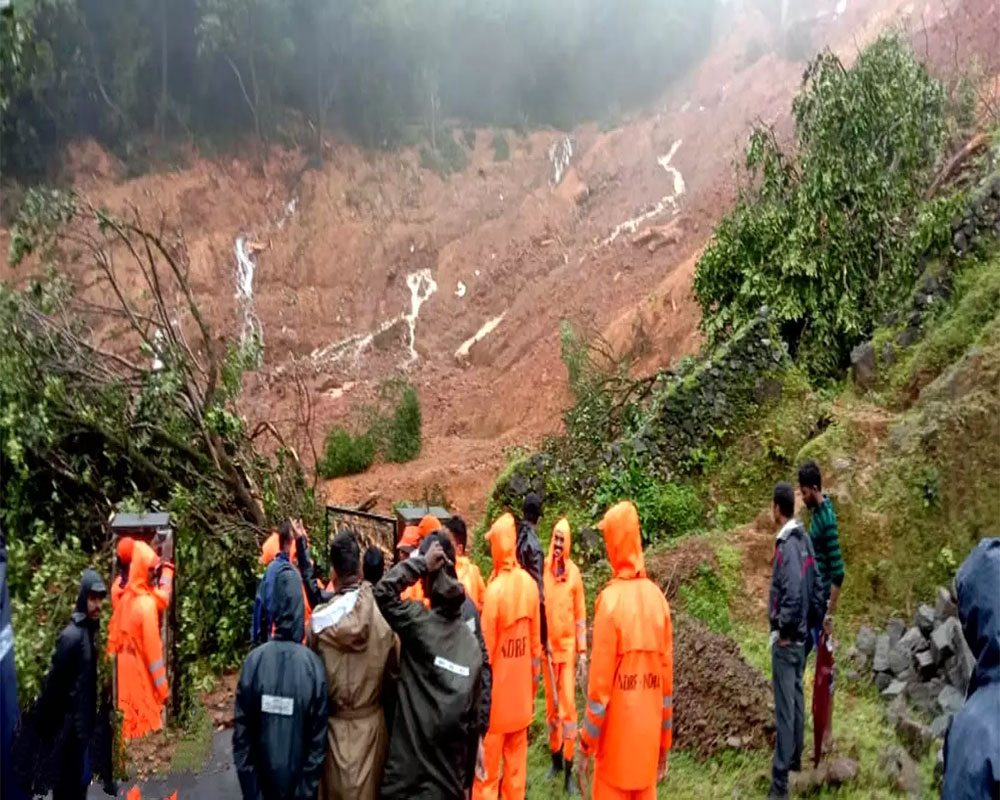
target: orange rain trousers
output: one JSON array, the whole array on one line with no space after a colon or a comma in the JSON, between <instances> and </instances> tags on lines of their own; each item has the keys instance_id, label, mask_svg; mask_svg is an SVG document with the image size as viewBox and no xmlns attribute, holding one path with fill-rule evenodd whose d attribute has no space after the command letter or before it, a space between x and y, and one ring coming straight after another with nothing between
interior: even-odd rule
<instances>
[{"instance_id":1,"label":"orange rain trousers","mask_svg":"<svg viewBox=\"0 0 1000 800\"><path fill-rule=\"evenodd\" d=\"M499 796L506 800L523 800L526 792L526 769L528 738L526 728L510 733L500 733L488 732L484 739L484 764L487 776L485 781L475 781L472 800L496 800ZM501 758L503 762L502 783L501 785Z\"/></svg>"},{"instance_id":2,"label":"orange rain trousers","mask_svg":"<svg viewBox=\"0 0 1000 800\"><path fill-rule=\"evenodd\" d=\"M569 662L558 662L553 664L558 694L558 717L553 700L553 690L547 669L542 671L545 685L546 718L549 735L549 748L552 753L562 750L566 761L572 761L574 754L574 746L577 733L577 716L575 692L574 662L572 658Z\"/></svg>"},{"instance_id":3,"label":"orange rain trousers","mask_svg":"<svg viewBox=\"0 0 1000 800\"><path fill-rule=\"evenodd\" d=\"M656 784L652 785L643 789L635 790L620 789L606 782L599 771L594 774L592 785L592 800L656 800Z\"/></svg>"}]
</instances>

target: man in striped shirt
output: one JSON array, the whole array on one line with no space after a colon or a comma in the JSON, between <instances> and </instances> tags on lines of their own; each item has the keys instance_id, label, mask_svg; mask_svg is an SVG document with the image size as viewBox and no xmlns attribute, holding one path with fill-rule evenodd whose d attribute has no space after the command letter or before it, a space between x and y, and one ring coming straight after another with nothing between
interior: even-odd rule
<instances>
[{"instance_id":1,"label":"man in striped shirt","mask_svg":"<svg viewBox=\"0 0 1000 800\"><path fill-rule=\"evenodd\" d=\"M845 574L844 562L840 549L836 515L829 497L822 492L821 470L815 461L808 460L800 467L798 475L801 495L804 503L811 510L811 522L809 531L814 547L818 570L827 596L827 612L822 629L829 635L832 627L832 616L835 611ZM813 647L818 644L819 631L813 631Z\"/></svg>"}]
</instances>

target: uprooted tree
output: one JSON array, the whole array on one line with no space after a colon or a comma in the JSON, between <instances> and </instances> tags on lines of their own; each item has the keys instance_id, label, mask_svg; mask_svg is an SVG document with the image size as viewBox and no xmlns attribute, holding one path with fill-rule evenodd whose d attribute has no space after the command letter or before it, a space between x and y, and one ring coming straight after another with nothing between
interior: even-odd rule
<instances>
[{"instance_id":1,"label":"uprooted tree","mask_svg":"<svg viewBox=\"0 0 1000 800\"><path fill-rule=\"evenodd\" d=\"M90 561L107 573L111 564L108 516L122 507L159 508L173 512L177 533L175 711L183 710L210 671L237 665L246 648L259 536L278 518L292 514L314 518L313 496L297 457L270 425L250 428L238 409L243 370L259 354L213 333L190 288L188 255L182 232L161 219L150 227L134 206L119 216L99 208L78 194L31 193L12 232L11 264L28 262L43 273L20 290L0 285L0 467L4 481L0 518L10 546L10 583L17 640L16 657L24 704L30 702L40 685L57 631L70 612L81 567Z\"/></svg>"}]
</instances>

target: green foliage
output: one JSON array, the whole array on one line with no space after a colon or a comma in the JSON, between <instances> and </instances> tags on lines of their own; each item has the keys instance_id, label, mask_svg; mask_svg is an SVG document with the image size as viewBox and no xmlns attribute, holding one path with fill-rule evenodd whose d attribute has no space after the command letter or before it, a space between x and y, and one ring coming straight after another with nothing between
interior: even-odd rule
<instances>
[{"instance_id":1,"label":"green foliage","mask_svg":"<svg viewBox=\"0 0 1000 800\"><path fill-rule=\"evenodd\" d=\"M436 151L428 146L422 146L420 150L420 162L422 167L434 172L443 179L447 179L451 175L462 171L467 167L469 159L467 154L460 144L456 142L451 131L445 131L439 135L438 149Z\"/></svg>"},{"instance_id":2,"label":"green foliage","mask_svg":"<svg viewBox=\"0 0 1000 800\"><path fill-rule=\"evenodd\" d=\"M947 131L945 92L900 40L889 36L868 47L848 70L829 52L820 55L809 67L804 88L793 104L797 150L785 152L770 129L758 128L750 136L745 161L748 183L742 188L735 210L723 220L697 266L694 287L704 312L702 326L711 341L719 341L766 305L795 354L813 375L828 376L844 365L851 347L871 332L878 314L907 293L915 278L913 262L922 250L948 236L948 203L926 204L922 198Z\"/></svg>"},{"instance_id":3,"label":"green foliage","mask_svg":"<svg viewBox=\"0 0 1000 800\"><path fill-rule=\"evenodd\" d=\"M494 162L508 161L510 157L510 149L507 137L501 131L495 131L492 140L492 146L494 154Z\"/></svg>"},{"instance_id":4,"label":"green foliage","mask_svg":"<svg viewBox=\"0 0 1000 800\"><path fill-rule=\"evenodd\" d=\"M377 403L362 408L363 431L354 435L342 426L336 426L327 434L323 456L317 466L319 473L327 479L363 472L368 469L378 456L388 462L403 463L414 459L419 455L422 444L422 414L419 399L413 386L403 378L389 378L381 385Z\"/></svg>"},{"instance_id":5,"label":"green foliage","mask_svg":"<svg viewBox=\"0 0 1000 800\"><path fill-rule=\"evenodd\" d=\"M323 455L316 467L322 477L329 479L363 472L371 466L375 457L376 439L369 430L356 436L340 426L336 426L326 436Z\"/></svg>"},{"instance_id":6,"label":"green foliage","mask_svg":"<svg viewBox=\"0 0 1000 800\"><path fill-rule=\"evenodd\" d=\"M221 357L202 367L171 334L172 298L185 296L186 284L174 258L185 258L182 240L172 240L164 228L158 237L78 198L39 197L27 204L11 238L15 262L27 252L39 252L48 268L54 258L76 261L87 284L115 298L112 275L98 268L113 245L135 256L127 265L164 290L155 297L119 301L121 319L151 320L151 327L169 333L152 337L144 321L118 336L113 355L93 344L100 338L66 278L27 282L24 290L0 286L0 470L3 477L0 518L9 545L11 601L19 628L18 666L24 704L30 703L50 656L54 636L68 619L82 567L91 562L110 580L111 540L106 521L114 509L169 509L176 532L175 643L172 651L174 712L183 712L209 671L237 667L246 651L260 535L269 521L292 515L314 521L318 515L298 464L282 449L271 457L255 452L237 407L243 364L254 355L224 340L220 349L207 326L200 332Z\"/></svg>"},{"instance_id":7,"label":"green foliage","mask_svg":"<svg viewBox=\"0 0 1000 800\"><path fill-rule=\"evenodd\" d=\"M639 513L643 542L647 544L679 536L703 527L704 513L699 496L693 486L660 481L643 468L633 464L627 468L612 471L606 467L601 470L593 499L594 506L599 512L622 500L631 500L636 506Z\"/></svg>"},{"instance_id":8,"label":"green foliage","mask_svg":"<svg viewBox=\"0 0 1000 800\"><path fill-rule=\"evenodd\" d=\"M730 633L731 623L728 606L729 598L723 582L709 564L703 563L699 567L695 577L690 581L681 585L678 589L678 599L680 607L689 614L703 621L710 629L719 633Z\"/></svg>"},{"instance_id":9,"label":"green foliage","mask_svg":"<svg viewBox=\"0 0 1000 800\"><path fill-rule=\"evenodd\" d=\"M386 392L395 395L395 406L384 442L384 453L387 461L401 463L413 460L419 455L422 444L422 416L419 400L413 386L407 383L388 385Z\"/></svg>"},{"instance_id":10,"label":"green foliage","mask_svg":"<svg viewBox=\"0 0 1000 800\"><path fill-rule=\"evenodd\" d=\"M59 538L51 527L36 519L28 532L20 534L4 524L8 547L8 584L11 590L11 612L15 641L15 661L18 677L19 699L23 707L29 705L40 690L51 660L56 640L61 630L68 622L76 602L81 574L86 567L91 565L91 557L82 551L79 539L72 535ZM107 578L109 557L94 560L94 566Z\"/></svg>"}]
</instances>

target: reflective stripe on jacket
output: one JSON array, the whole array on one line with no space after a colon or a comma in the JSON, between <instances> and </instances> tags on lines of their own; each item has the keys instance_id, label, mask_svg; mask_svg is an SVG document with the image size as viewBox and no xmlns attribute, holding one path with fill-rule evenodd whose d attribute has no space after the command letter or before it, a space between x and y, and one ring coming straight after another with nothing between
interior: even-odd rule
<instances>
[{"instance_id":1,"label":"reflective stripe on jacket","mask_svg":"<svg viewBox=\"0 0 1000 800\"><path fill-rule=\"evenodd\" d=\"M585 753L596 754L595 772L606 783L625 790L639 790L655 785L659 755L672 746L673 698L673 673L672 630L668 602L657 586L645 577L637 510L631 503L623 502L609 509L599 527L604 534L613 576L596 601L589 683L581 742Z\"/></svg>"},{"instance_id":2,"label":"reflective stripe on jacket","mask_svg":"<svg viewBox=\"0 0 1000 800\"><path fill-rule=\"evenodd\" d=\"M515 564L516 524L511 514L504 514L495 522L487 535L493 556L494 570L486 591L481 623L493 673L493 694L490 722L490 733L512 733L528 726L534 716L534 700L541 674L540 606L537 585L530 575Z\"/></svg>"}]
</instances>

